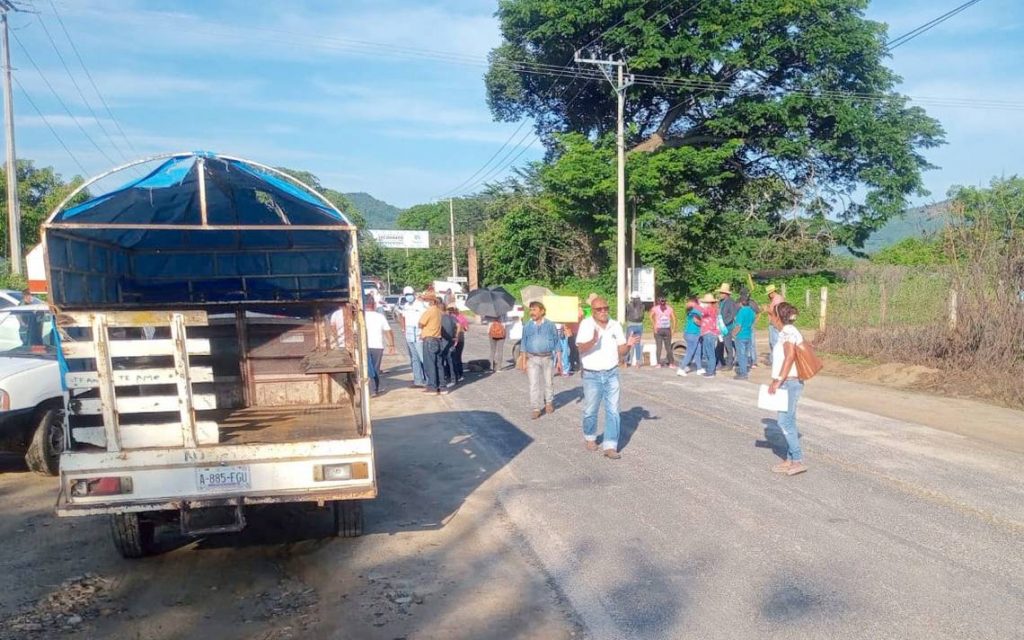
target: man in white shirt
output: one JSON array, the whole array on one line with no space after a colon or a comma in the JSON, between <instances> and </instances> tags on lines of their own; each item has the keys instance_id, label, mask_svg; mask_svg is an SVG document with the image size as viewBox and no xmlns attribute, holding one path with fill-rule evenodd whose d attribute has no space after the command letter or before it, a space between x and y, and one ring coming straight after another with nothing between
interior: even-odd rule
<instances>
[{"instance_id":1,"label":"man in white shirt","mask_svg":"<svg viewBox=\"0 0 1024 640\"><path fill-rule=\"evenodd\" d=\"M405 305L399 317L399 323L404 335L409 355L410 363L413 374L413 387L423 387L427 384L423 364L423 344L419 337L419 320L426 308L425 303L415 295L413 287L407 285L403 291Z\"/></svg>"},{"instance_id":2,"label":"man in white shirt","mask_svg":"<svg viewBox=\"0 0 1024 640\"><path fill-rule=\"evenodd\" d=\"M395 347L393 333L386 317L376 310L377 305L370 297L366 303L364 315L366 329L370 376L374 384L374 396L379 395L380 387L380 375L385 343L387 343L389 355L395 355Z\"/></svg>"},{"instance_id":3,"label":"man in white shirt","mask_svg":"<svg viewBox=\"0 0 1024 640\"><path fill-rule=\"evenodd\" d=\"M633 334L627 339L620 324L610 318L608 302L600 297L595 297L591 303L592 316L580 321L576 342L581 356L584 399L583 432L587 450L597 451L597 421L599 406L603 402L605 409L605 429L602 445L604 456L610 459L619 459L618 444L620 426L619 403L619 378L618 367L620 360L639 340L639 336Z\"/></svg>"}]
</instances>

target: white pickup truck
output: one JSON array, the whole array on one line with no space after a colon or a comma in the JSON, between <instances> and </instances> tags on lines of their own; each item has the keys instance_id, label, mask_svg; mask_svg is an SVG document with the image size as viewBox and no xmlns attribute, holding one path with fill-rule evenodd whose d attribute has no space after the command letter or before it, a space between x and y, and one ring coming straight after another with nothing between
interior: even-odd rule
<instances>
[{"instance_id":1,"label":"white pickup truck","mask_svg":"<svg viewBox=\"0 0 1024 640\"><path fill-rule=\"evenodd\" d=\"M53 317L47 305L34 304L0 309L0 450L25 452L26 463L31 470L48 475L57 475L59 466L59 457L64 448L63 412L64 396L58 362Z\"/></svg>"},{"instance_id":2,"label":"white pickup truck","mask_svg":"<svg viewBox=\"0 0 1024 640\"><path fill-rule=\"evenodd\" d=\"M180 153L148 160L159 164L146 176L75 206L62 203L43 226L50 300L60 327L82 332L78 339L61 344L69 396L57 511L60 516L110 515L114 543L126 558L148 554L158 525L173 525L186 535L200 536L242 529L251 505L302 502L332 509L337 533L349 537L362 533L361 500L376 497L377 483L368 403L367 366L356 228L331 204L311 188L270 167L237 158L206 153Z\"/></svg>"}]
</instances>

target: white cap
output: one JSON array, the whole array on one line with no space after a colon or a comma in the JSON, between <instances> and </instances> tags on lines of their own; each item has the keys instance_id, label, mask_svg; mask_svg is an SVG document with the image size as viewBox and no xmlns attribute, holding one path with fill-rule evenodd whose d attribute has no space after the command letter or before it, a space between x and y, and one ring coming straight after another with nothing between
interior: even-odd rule
<instances>
[{"instance_id":1,"label":"white cap","mask_svg":"<svg viewBox=\"0 0 1024 640\"><path fill-rule=\"evenodd\" d=\"M411 286L405 286L403 290L403 294L414 294L415 292L413 287Z\"/></svg>"}]
</instances>

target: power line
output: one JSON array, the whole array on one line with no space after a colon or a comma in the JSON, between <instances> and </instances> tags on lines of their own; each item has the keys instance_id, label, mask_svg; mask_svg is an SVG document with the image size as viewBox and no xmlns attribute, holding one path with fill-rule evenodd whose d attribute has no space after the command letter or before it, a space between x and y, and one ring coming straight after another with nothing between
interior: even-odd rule
<instances>
[{"instance_id":1,"label":"power line","mask_svg":"<svg viewBox=\"0 0 1024 640\"><path fill-rule=\"evenodd\" d=\"M78 167L84 177L89 175L82 164L54 128L22 85L18 79L14 76L13 80L23 95L61 146Z\"/></svg>"},{"instance_id":2,"label":"power line","mask_svg":"<svg viewBox=\"0 0 1024 640\"><path fill-rule=\"evenodd\" d=\"M885 49L890 52L894 49L903 45L944 22L981 1L982 0L970 0L912 30L888 41Z\"/></svg>"},{"instance_id":3,"label":"power line","mask_svg":"<svg viewBox=\"0 0 1024 640\"><path fill-rule=\"evenodd\" d=\"M472 189L499 175L518 160L530 146L522 144L534 133L528 130L515 145L493 169L474 181L474 177L480 174L508 145L529 121L525 118L504 144L472 175L466 180L439 197ZM627 20L628 11L618 21L600 33L580 49L585 49L593 45ZM560 93L558 97L563 97L575 81L575 78L586 77L592 74L581 72L578 66L574 78ZM682 0L667 0L648 20L652 19ZM553 66L537 63L511 63L510 67L518 66L539 69L547 68ZM562 75L571 66L572 60L570 60L554 74ZM572 105L583 91L582 86L566 106ZM522 149L506 164L502 164L520 145ZM683 15L694 9L706 0L697 0ZM646 0L637 10L642 11L653 0ZM602 77L596 71L592 75L594 80ZM549 98L553 85L546 93L545 99ZM519 69L511 68L514 72Z\"/></svg>"},{"instance_id":4,"label":"power line","mask_svg":"<svg viewBox=\"0 0 1024 640\"><path fill-rule=\"evenodd\" d=\"M53 95L85 136L90 142L111 165L119 164L111 158L96 142L73 113L47 78L15 33L11 33L15 41L23 53L35 69Z\"/></svg>"},{"instance_id":5,"label":"power line","mask_svg":"<svg viewBox=\"0 0 1024 640\"><path fill-rule=\"evenodd\" d=\"M122 128L118 120L114 115L95 82L78 49L70 35L61 17L53 0L50 0L50 5L57 20L75 55L87 78L105 110L107 114L132 153L136 156L140 155Z\"/></svg>"},{"instance_id":6,"label":"power line","mask_svg":"<svg viewBox=\"0 0 1024 640\"><path fill-rule=\"evenodd\" d=\"M119 147L100 119L82 90L77 80L68 65L64 57L41 17L39 14L36 14L39 23L73 85L101 131L110 143L116 153L129 162L132 160Z\"/></svg>"}]
</instances>

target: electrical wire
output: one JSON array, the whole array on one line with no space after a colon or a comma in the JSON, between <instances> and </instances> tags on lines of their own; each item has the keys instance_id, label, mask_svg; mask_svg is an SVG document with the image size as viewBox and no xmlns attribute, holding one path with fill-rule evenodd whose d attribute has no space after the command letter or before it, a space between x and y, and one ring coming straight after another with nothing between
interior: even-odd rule
<instances>
[{"instance_id":1,"label":"electrical wire","mask_svg":"<svg viewBox=\"0 0 1024 640\"><path fill-rule=\"evenodd\" d=\"M110 119L132 153L136 158L140 155L129 138L125 133L118 120L114 115L95 82L57 9L56 5L53 0L50 0L50 5L57 20L60 26L88 80L100 101Z\"/></svg>"},{"instance_id":2,"label":"electrical wire","mask_svg":"<svg viewBox=\"0 0 1024 640\"><path fill-rule=\"evenodd\" d=\"M54 128L22 85L16 76L12 76L13 80L23 95L61 146L78 167L85 178L89 174L82 164Z\"/></svg>"},{"instance_id":3,"label":"electrical wire","mask_svg":"<svg viewBox=\"0 0 1024 640\"><path fill-rule=\"evenodd\" d=\"M890 51L909 42L981 1L982 0L970 0L902 35L888 41L886 47L887 51Z\"/></svg>"},{"instance_id":4,"label":"electrical wire","mask_svg":"<svg viewBox=\"0 0 1024 640\"><path fill-rule=\"evenodd\" d=\"M122 157L125 161L129 162L133 159L128 157L120 148L114 139L104 126L98 115L85 95L82 89L67 63L64 57L41 17L37 12L36 17L46 36L53 48L59 60L81 99L89 111L100 130L110 143L116 153Z\"/></svg>"},{"instance_id":5,"label":"electrical wire","mask_svg":"<svg viewBox=\"0 0 1024 640\"><path fill-rule=\"evenodd\" d=\"M21 50L54 96L83 134L104 158L112 165L119 164L109 156L92 137L73 113L47 78L26 48L21 42L16 33L12 32L11 34Z\"/></svg>"}]
</instances>

